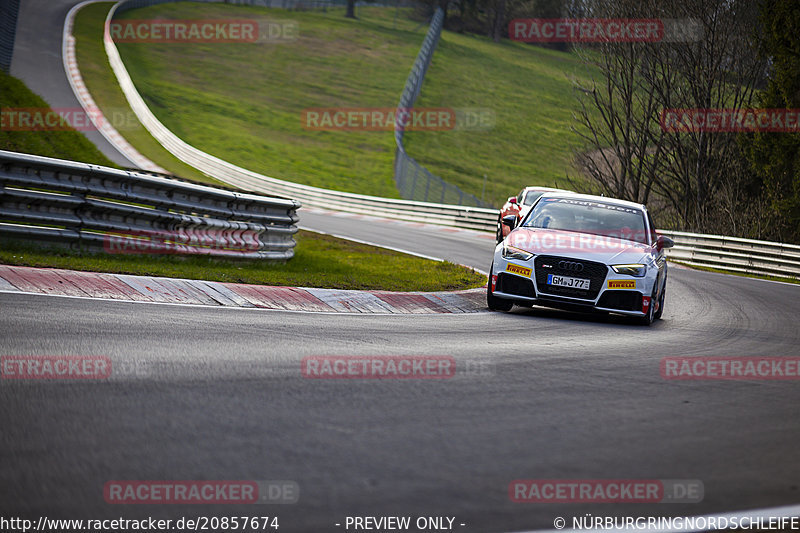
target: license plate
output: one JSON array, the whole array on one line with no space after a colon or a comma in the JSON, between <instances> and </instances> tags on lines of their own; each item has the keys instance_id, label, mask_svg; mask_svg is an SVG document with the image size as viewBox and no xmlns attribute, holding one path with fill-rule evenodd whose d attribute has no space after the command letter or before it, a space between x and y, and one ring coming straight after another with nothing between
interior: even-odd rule
<instances>
[{"instance_id":1,"label":"license plate","mask_svg":"<svg viewBox=\"0 0 800 533\"><path fill-rule=\"evenodd\" d=\"M588 279L577 278L548 274L547 279L547 284L550 285L570 288L574 288L588 291L590 288L590 280Z\"/></svg>"}]
</instances>

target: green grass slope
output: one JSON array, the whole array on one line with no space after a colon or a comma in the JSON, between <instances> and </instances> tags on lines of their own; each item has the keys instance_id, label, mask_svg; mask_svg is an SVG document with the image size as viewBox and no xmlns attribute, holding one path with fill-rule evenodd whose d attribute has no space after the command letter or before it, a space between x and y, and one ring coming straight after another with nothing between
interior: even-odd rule
<instances>
[{"instance_id":1,"label":"green grass slope","mask_svg":"<svg viewBox=\"0 0 800 533\"><path fill-rule=\"evenodd\" d=\"M138 121L129 106L108 62L103 43L103 29L106 16L113 2L104 2L85 6L80 10L72 32L76 39L76 54L82 77L97 106L103 111L104 115L128 142L152 161L172 173L183 178L218 186L220 183L174 157L156 141Z\"/></svg>"},{"instance_id":2,"label":"green grass slope","mask_svg":"<svg viewBox=\"0 0 800 533\"><path fill-rule=\"evenodd\" d=\"M480 197L485 173L487 180L485 198L499 207L509 197L527 185L567 186L566 174L571 171L573 154L580 146L579 139L570 129L577 106L570 79L586 77L586 69L575 55L508 41L495 43L488 39L472 35L444 32L427 74L417 105L428 107L476 108L489 110L495 119L494 127L486 132L480 129L440 132L411 132L405 136L406 151L444 180Z\"/></svg>"},{"instance_id":3,"label":"green grass slope","mask_svg":"<svg viewBox=\"0 0 800 533\"><path fill-rule=\"evenodd\" d=\"M70 128L64 131L16 131L12 123L16 123L15 114L22 110L45 114L51 108L44 100L33 92L20 80L0 71L0 112L5 113L0 128L0 149L24 153L71 160L114 167L116 166L108 159L81 133Z\"/></svg>"},{"instance_id":4,"label":"green grass slope","mask_svg":"<svg viewBox=\"0 0 800 533\"><path fill-rule=\"evenodd\" d=\"M300 12L242 6L171 3L130 11L121 16L132 19L200 19L247 18L296 22L300 38L290 43L124 43L118 47L140 93L160 120L181 138L203 150L241 166L281 179L355 193L399 197L392 178L394 144L392 132L317 131L304 128L301 118L304 109L319 107L395 107L428 27L386 8L361 8L358 20L344 19L342 10ZM406 143L408 152L435 174L481 197L484 173L488 176L485 198L497 205L526 185L563 185L578 139L570 129L575 102L569 78L587 76L575 56L511 42L495 43L483 38L445 32L430 67L418 106L489 109L496 118L495 128L487 131L409 132ZM105 4L83 8L76 25L80 66L92 93L115 93L107 72L83 65L81 40L101 40L97 30ZM159 151L138 138L128 139L148 156ZM112 99L96 94L101 107ZM92 62L102 63L95 53ZM161 165L175 172L175 166Z\"/></svg>"}]
</instances>

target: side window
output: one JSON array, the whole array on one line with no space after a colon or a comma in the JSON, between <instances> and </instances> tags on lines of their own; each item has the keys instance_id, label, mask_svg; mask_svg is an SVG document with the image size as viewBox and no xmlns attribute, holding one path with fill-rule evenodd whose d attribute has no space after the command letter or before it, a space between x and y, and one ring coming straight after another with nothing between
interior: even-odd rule
<instances>
[{"instance_id":1,"label":"side window","mask_svg":"<svg viewBox=\"0 0 800 533\"><path fill-rule=\"evenodd\" d=\"M524 196L524 190L520 192L517 197L517 203L518 205L522 205Z\"/></svg>"}]
</instances>

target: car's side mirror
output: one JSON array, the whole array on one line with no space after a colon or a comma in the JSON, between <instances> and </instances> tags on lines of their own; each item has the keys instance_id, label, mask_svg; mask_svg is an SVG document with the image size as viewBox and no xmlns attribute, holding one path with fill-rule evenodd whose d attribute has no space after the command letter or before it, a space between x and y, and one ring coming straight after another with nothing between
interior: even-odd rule
<instances>
[{"instance_id":1,"label":"car's side mirror","mask_svg":"<svg viewBox=\"0 0 800 533\"><path fill-rule=\"evenodd\" d=\"M656 246L657 250L661 251L662 249L671 248L674 246L674 241L670 238L663 235L659 235L657 241Z\"/></svg>"},{"instance_id":2,"label":"car's side mirror","mask_svg":"<svg viewBox=\"0 0 800 533\"><path fill-rule=\"evenodd\" d=\"M510 215L503 217L502 221L503 225L507 226L511 229L513 230L516 226L518 220L516 215Z\"/></svg>"},{"instance_id":3,"label":"car's side mirror","mask_svg":"<svg viewBox=\"0 0 800 533\"><path fill-rule=\"evenodd\" d=\"M508 200L509 203L513 204L517 204L517 198L515 197L509 197Z\"/></svg>"}]
</instances>

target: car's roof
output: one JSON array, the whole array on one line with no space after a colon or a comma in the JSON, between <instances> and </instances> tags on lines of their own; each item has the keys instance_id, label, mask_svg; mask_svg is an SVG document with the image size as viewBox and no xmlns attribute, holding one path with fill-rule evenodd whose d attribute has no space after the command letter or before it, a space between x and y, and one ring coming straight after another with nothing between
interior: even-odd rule
<instances>
[{"instance_id":1,"label":"car's roof","mask_svg":"<svg viewBox=\"0 0 800 533\"><path fill-rule=\"evenodd\" d=\"M559 198L563 198L573 200L580 200L593 201L643 210L647 208L642 204L611 197L573 193L548 192L543 195L543 198L550 198L554 197Z\"/></svg>"},{"instance_id":2,"label":"car's roof","mask_svg":"<svg viewBox=\"0 0 800 533\"><path fill-rule=\"evenodd\" d=\"M556 188L540 186L530 186L524 188L522 192L536 191L537 192L555 192L572 193L572 191Z\"/></svg>"}]
</instances>

